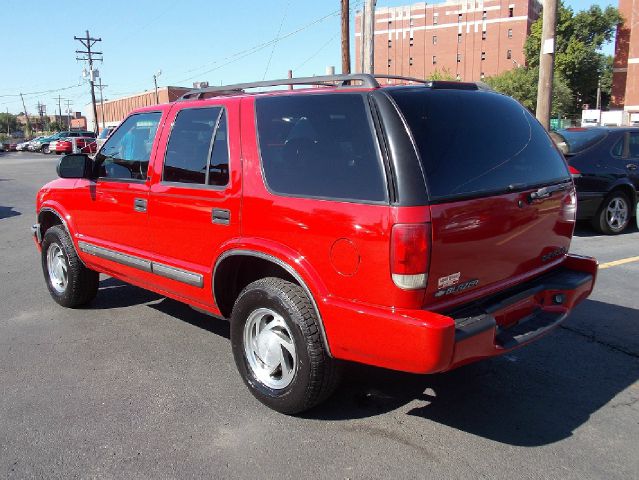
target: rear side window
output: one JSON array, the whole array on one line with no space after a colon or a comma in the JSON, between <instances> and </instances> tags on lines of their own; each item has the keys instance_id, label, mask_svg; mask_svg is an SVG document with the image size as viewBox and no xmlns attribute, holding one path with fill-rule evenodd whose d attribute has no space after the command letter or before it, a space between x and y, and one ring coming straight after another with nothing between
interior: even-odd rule
<instances>
[{"instance_id":1,"label":"rear side window","mask_svg":"<svg viewBox=\"0 0 639 480\"><path fill-rule=\"evenodd\" d=\"M164 165L163 180L169 182L217 185L226 185L228 181L228 151L226 143L226 124L224 111L220 106L210 108L184 109L177 114L169 140Z\"/></svg>"},{"instance_id":2,"label":"rear side window","mask_svg":"<svg viewBox=\"0 0 639 480\"><path fill-rule=\"evenodd\" d=\"M322 94L318 95L299 95L264 97L256 100L256 109L259 144L266 183L271 190L279 194L347 200L381 202L387 198L383 173L364 99L361 94Z\"/></svg>"},{"instance_id":3,"label":"rear side window","mask_svg":"<svg viewBox=\"0 0 639 480\"><path fill-rule=\"evenodd\" d=\"M391 94L406 119L421 158L432 202L458 197L477 196L501 193L506 191L566 180L570 178L565 162L542 127L525 108L509 97L489 92L447 89L432 89L425 87L412 87L390 90Z\"/></svg>"}]
</instances>

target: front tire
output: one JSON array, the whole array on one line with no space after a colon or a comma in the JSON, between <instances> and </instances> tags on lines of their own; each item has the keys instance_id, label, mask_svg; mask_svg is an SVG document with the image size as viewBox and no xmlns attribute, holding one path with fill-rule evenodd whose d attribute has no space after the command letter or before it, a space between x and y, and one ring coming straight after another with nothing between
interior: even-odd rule
<instances>
[{"instance_id":1,"label":"front tire","mask_svg":"<svg viewBox=\"0 0 639 480\"><path fill-rule=\"evenodd\" d=\"M622 191L614 191L607 196L602 203L597 213L593 219L593 227L601 233L608 235L616 235L622 233L629 224L631 216L631 203L627 196Z\"/></svg>"},{"instance_id":2,"label":"front tire","mask_svg":"<svg viewBox=\"0 0 639 480\"><path fill-rule=\"evenodd\" d=\"M97 295L99 277L98 273L85 267L78 257L69 234L62 226L57 225L47 229L42 242L42 267L48 289L53 299L63 307L74 308L87 304Z\"/></svg>"},{"instance_id":3,"label":"front tire","mask_svg":"<svg viewBox=\"0 0 639 480\"><path fill-rule=\"evenodd\" d=\"M50 152L50 150L49 145L44 145L41 150L43 154L49 154Z\"/></svg>"},{"instance_id":4,"label":"front tire","mask_svg":"<svg viewBox=\"0 0 639 480\"><path fill-rule=\"evenodd\" d=\"M259 401L273 409L285 414L295 414L310 409L325 400L334 390L338 381L338 364L328 354L324 346L319 327L319 321L309 297L300 286L278 278L264 278L248 285L239 296L233 308L231 319L231 342L236 365L245 383L251 392Z\"/></svg>"}]
</instances>

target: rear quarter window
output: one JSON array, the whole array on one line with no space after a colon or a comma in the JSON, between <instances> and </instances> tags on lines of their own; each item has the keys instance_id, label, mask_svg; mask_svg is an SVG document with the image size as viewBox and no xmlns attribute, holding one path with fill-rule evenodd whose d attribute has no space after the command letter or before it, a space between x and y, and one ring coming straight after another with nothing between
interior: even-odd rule
<instances>
[{"instance_id":1,"label":"rear quarter window","mask_svg":"<svg viewBox=\"0 0 639 480\"><path fill-rule=\"evenodd\" d=\"M480 196L562 181L570 178L565 162L544 129L523 106L511 98L496 93L470 90L432 89L425 87L405 87L389 90L405 118L421 158L431 200L435 202L458 197Z\"/></svg>"},{"instance_id":2,"label":"rear quarter window","mask_svg":"<svg viewBox=\"0 0 639 480\"><path fill-rule=\"evenodd\" d=\"M374 138L374 133L364 98L361 94L297 94L299 95L263 97L256 100L258 138L264 174L268 188L273 192L286 195L356 201L377 202L386 201L387 195L382 165Z\"/></svg>"}]
</instances>

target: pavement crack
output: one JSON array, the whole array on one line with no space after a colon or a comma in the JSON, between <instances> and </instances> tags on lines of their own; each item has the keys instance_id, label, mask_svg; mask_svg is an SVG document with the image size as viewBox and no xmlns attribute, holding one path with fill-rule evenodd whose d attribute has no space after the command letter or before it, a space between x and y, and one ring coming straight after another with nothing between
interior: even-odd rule
<instances>
[{"instance_id":1,"label":"pavement crack","mask_svg":"<svg viewBox=\"0 0 639 480\"><path fill-rule=\"evenodd\" d=\"M565 325L560 325L559 328L563 329L581 336L593 342L609 348L614 351L619 352L639 360L639 354L637 353L607 342L600 340L593 335Z\"/></svg>"}]
</instances>

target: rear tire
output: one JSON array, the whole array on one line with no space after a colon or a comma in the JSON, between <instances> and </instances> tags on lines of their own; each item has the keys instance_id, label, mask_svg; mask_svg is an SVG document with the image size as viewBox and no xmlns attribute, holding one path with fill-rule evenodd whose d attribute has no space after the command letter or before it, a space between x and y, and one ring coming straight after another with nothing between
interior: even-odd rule
<instances>
[{"instance_id":1,"label":"rear tire","mask_svg":"<svg viewBox=\"0 0 639 480\"><path fill-rule=\"evenodd\" d=\"M253 282L242 291L234 305L231 318L231 342L236 365L245 383L251 392L259 401L273 409L285 414L295 414L310 409L325 400L334 390L338 383L339 369L337 362L328 355L322 340L318 319L310 299L300 286L278 278L269 277Z\"/></svg>"},{"instance_id":2,"label":"rear tire","mask_svg":"<svg viewBox=\"0 0 639 480\"><path fill-rule=\"evenodd\" d=\"M43 154L49 154L50 152L49 145L44 145L41 150Z\"/></svg>"},{"instance_id":3,"label":"rear tire","mask_svg":"<svg viewBox=\"0 0 639 480\"><path fill-rule=\"evenodd\" d=\"M631 218L631 203L626 194L620 191L613 191L605 198L596 214L592 220L593 227L599 232L608 235L616 235L622 233L627 227Z\"/></svg>"},{"instance_id":4,"label":"rear tire","mask_svg":"<svg viewBox=\"0 0 639 480\"><path fill-rule=\"evenodd\" d=\"M69 234L62 226L57 225L47 229L42 242L42 267L48 289L53 299L62 306L70 308L75 308L89 303L97 294L99 278L98 273L85 267L78 257Z\"/></svg>"}]
</instances>

